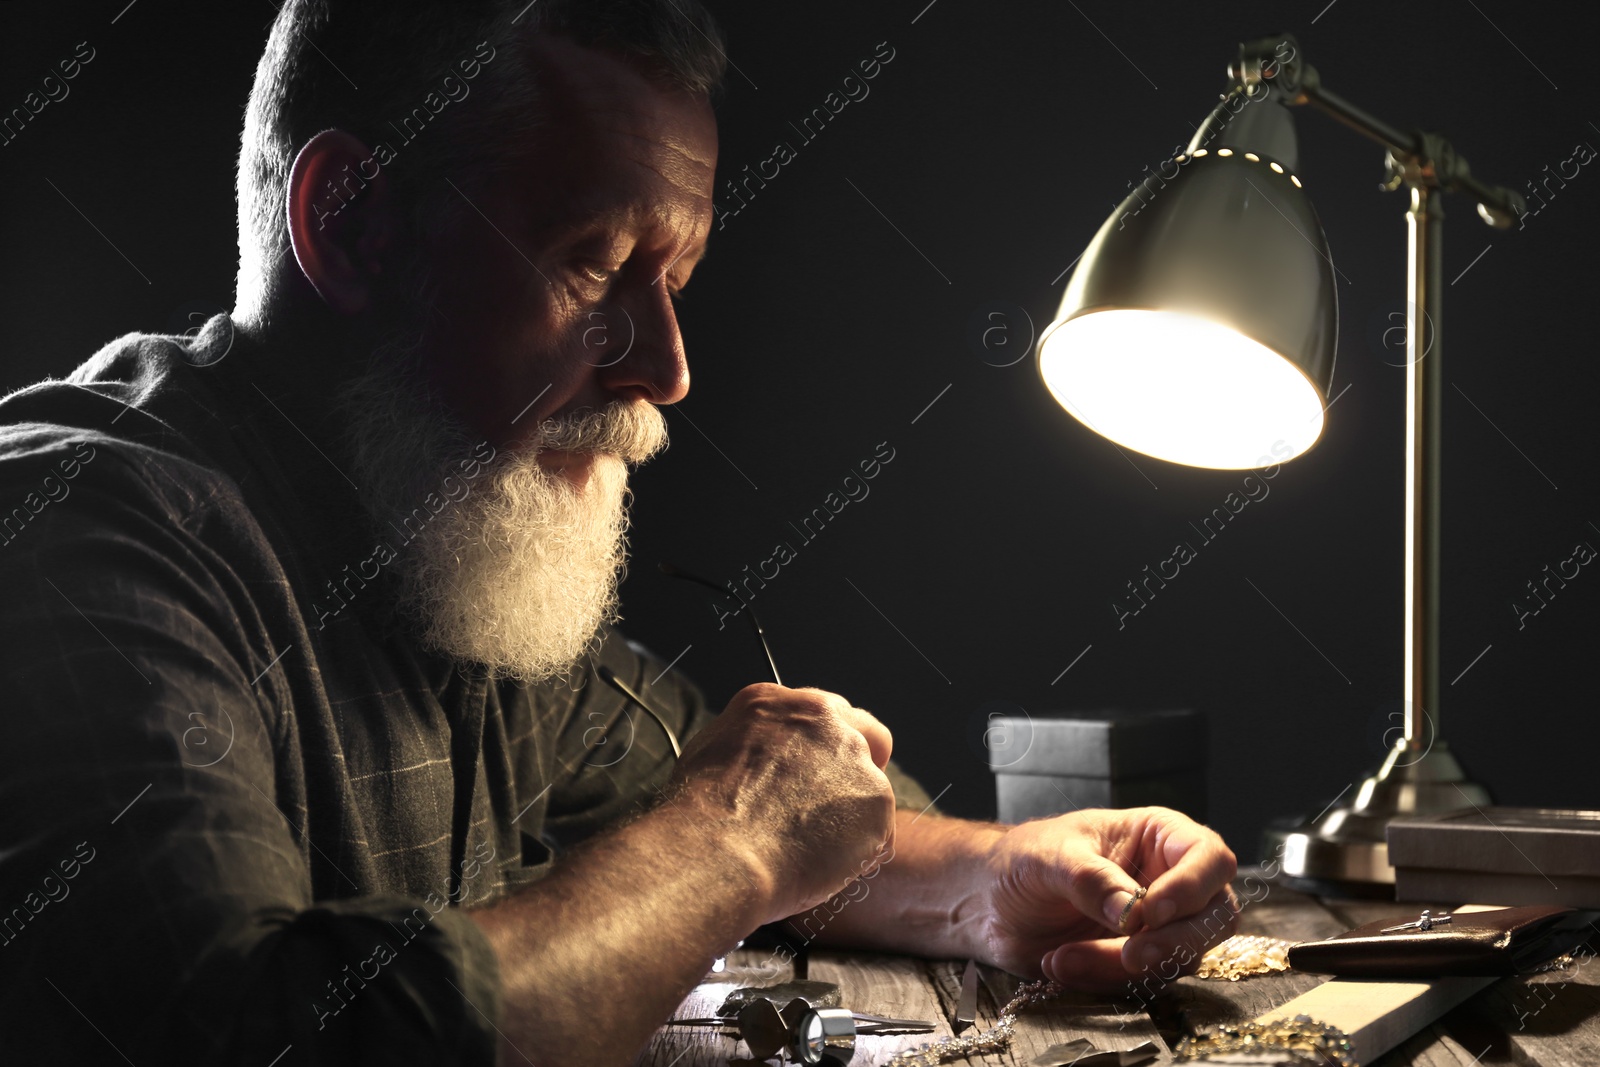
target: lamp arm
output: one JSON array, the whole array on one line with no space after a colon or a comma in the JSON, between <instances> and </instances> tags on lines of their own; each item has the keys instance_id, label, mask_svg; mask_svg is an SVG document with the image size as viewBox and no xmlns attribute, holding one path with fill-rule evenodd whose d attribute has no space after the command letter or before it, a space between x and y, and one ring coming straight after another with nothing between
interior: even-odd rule
<instances>
[{"instance_id":1,"label":"lamp arm","mask_svg":"<svg viewBox=\"0 0 1600 1067\"><path fill-rule=\"evenodd\" d=\"M1391 172L1388 189L1402 184L1424 184L1447 191L1462 191L1479 202L1479 216L1495 228L1508 228L1526 212L1526 200L1516 191L1483 183L1471 174L1470 166L1449 141L1439 134L1403 131L1323 87L1318 70L1301 59L1298 43L1291 34L1242 43L1238 62L1229 68L1229 75L1243 88L1261 82L1288 94L1290 104L1310 104L1364 136L1383 145L1390 150Z\"/></svg>"},{"instance_id":2,"label":"lamp arm","mask_svg":"<svg viewBox=\"0 0 1600 1067\"><path fill-rule=\"evenodd\" d=\"M1299 91L1291 102L1295 104L1310 103L1360 134L1401 154L1414 155L1421 151L1417 135L1400 130L1323 87L1317 69L1308 65L1302 69Z\"/></svg>"},{"instance_id":3,"label":"lamp arm","mask_svg":"<svg viewBox=\"0 0 1600 1067\"><path fill-rule=\"evenodd\" d=\"M1359 133L1386 146L1404 169L1415 170L1422 181L1447 191L1462 191L1479 202L1481 218L1498 228L1507 228L1526 211L1526 201L1519 193L1503 187L1487 185L1471 175L1469 164L1441 134L1419 132L1406 134L1321 86L1320 77L1313 66L1304 68L1300 93L1293 103L1307 102Z\"/></svg>"}]
</instances>

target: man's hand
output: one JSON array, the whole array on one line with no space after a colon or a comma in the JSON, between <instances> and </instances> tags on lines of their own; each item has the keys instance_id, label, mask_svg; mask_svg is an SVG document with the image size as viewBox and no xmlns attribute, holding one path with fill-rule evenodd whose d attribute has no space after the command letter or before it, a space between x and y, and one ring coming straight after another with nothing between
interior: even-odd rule
<instances>
[{"instance_id":1,"label":"man's hand","mask_svg":"<svg viewBox=\"0 0 1600 1067\"><path fill-rule=\"evenodd\" d=\"M987 962L1024 977L1048 977L1074 989L1114 989L1125 985L1131 976L1146 974L1169 979L1194 970L1202 953L1235 931L1238 907L1228 887L1237 870L1236 858L1216 833L1167 808L1085 810L1011 827L993 843L985 875L983 936ZM1145 897L1128 909L1129 900L1140 885L1148 888Z\"/></svg>"},{"instance_id":2,"label":"man's hand","mask_svg":"<svg viewBox=\"0 0 1600 1067\"><path fill-rule=\"evenodd\" d=\"M882 768L889 758L892 736L876 719L833 694L756 684L738 692L722 715L695 734L686 745L663 804L565 851L545 877L499 901L470 911L497 954L503 999L504 1063L617 1064L627 1062L705 974L716 954L761 925L822 902L847 884L893 833L895 797ZM599 1004L604 1025L595 1026Z\"/></svg>"},{"instance_id":3,"label":"man's hand","mask_svg":"<svg viewBox=\"0 0 1600 1067\"><path fill-rule=\"evenodd\" d=\"M695 735L686 746L673 776L678 795L702 807L709 819L721 824L722 839L743 852L760 883L771 891L772 912L762 921L771 921L817 906L841 889L893 840L895 799L883 768L891 757L892 737L882 722L833 693L761 683L740 690L717 720Z\"/></svg>"}]
</instances>

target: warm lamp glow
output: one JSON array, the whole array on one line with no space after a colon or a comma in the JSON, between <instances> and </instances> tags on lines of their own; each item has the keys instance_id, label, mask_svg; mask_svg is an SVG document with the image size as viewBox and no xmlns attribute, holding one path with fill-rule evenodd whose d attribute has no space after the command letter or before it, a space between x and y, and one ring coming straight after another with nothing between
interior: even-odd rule
<instances>
[{"instance_id":1,"label":"warm lamp glow","mask_svg":"<svg viewBox=\"0 0 1600 1067\"><path fill-rule=\"evenodd\" d=\"M1319 439L1324 423L1324 405L1317 389L1299 369L1276 352L1226 326L1181 312L1125 309L1085 313L1055 327L1042 339L1039 352L1041 374L1056 400L1079 421L1112 441L1151 456L1186 465L1224 469L1246 469L1284 461L1305 452Z\"/></svg>"}]
</instances>

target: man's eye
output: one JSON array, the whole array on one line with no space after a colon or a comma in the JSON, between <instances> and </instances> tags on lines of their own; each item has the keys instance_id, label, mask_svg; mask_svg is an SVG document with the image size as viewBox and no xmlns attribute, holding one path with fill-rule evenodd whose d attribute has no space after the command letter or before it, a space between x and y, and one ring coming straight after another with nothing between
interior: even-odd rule
<instances>
[{"instance_id":1,"label":"man's eye","mask_svg":"<svg viewBox=\"0 0 1600 1067\"><path fill-rule=\"evenodd\" d=\"M608 284L615 279L618 271L598 264L590 263L579 264L579 271L588 279L601 284Z\"/></svg>"}]
</instances>

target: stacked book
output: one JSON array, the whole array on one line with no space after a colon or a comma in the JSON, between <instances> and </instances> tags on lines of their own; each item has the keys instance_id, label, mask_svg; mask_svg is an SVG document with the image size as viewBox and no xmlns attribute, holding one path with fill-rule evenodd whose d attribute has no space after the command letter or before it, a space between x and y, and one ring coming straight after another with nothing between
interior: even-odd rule
<instances>
[{"instance_id":1,"label":"stacked book","mask_svg":"<svg viewBox=\"0 0 1600 1067\"><path fill-rule=\"evenodd\" d=\"M1600 811L1499 807L1473 808L1393 820L1387 828L1388 857L1396 872L1396 900L1446 903L1465 902L1511 906L1546 904L1600 911Z\"/></svg>"}]
</instances>

